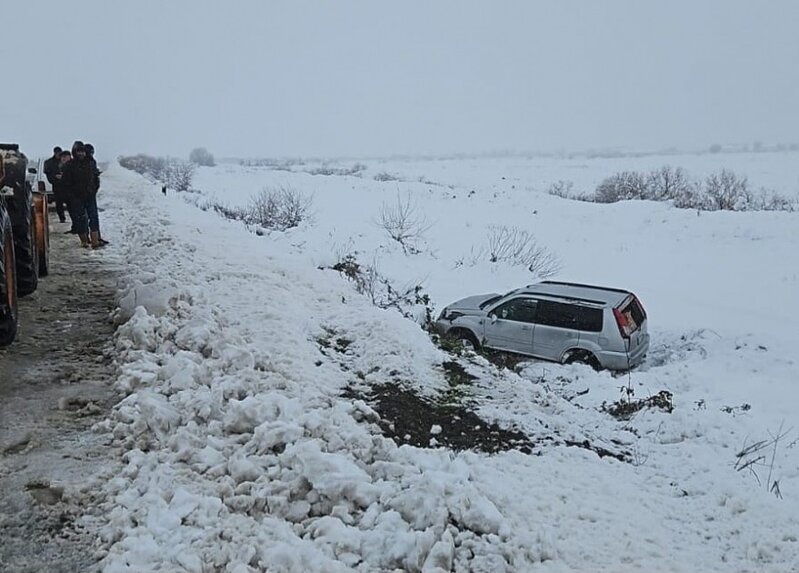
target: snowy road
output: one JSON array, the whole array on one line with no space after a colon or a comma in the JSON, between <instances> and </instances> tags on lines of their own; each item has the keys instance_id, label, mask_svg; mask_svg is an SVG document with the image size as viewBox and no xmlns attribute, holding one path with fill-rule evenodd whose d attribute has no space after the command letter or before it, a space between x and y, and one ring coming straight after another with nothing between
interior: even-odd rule
<instances>
[{"instance_id":1,"label":"snowy road","mask_svg":"<svg viewBox=\"0 0 799 573\"><path fill-rule=\"evenodd\" d=\"M114 304L116 276L108 253L81 251L76 237L63 234L68 225L51 223L51 273L40 284L36 293L20 300L20 325L17 340L11 347L0 350L0 570L5 572L72 571L89 571L96 560L93 535L84 535L75 520L83 512L69 496L72 489L106 467L111 453L103 437L90 431L91 425L107 414L115 396L108 383L115 370L103 351L113 335L113 326L108 319Z\"/></svg>"}]
</instances>

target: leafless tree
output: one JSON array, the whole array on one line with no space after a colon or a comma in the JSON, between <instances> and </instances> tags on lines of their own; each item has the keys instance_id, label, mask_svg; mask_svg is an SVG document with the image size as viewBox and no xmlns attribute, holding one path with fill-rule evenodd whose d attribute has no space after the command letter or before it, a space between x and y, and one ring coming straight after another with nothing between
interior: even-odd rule
<instances>
[{"instance_id":1,"label":"leafless tree","mask_svg":"<svg viewBox=\"0 0 799 573\"><path fill-rule=\"evenodd\" d=\"M420 252L417 246L418 242L423 239L424 235L432 225L412 200L409 192L404 200L398 191L395 204L383 203L380 209L377 224L386 231L390 238L400 244L405 254L416 254Z\"/></svg>"}]
</instances>

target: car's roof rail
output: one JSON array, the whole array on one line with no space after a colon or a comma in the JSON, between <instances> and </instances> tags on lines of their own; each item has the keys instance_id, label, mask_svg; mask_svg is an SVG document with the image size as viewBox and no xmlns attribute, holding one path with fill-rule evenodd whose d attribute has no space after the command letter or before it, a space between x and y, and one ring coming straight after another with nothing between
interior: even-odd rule
<instances>
[{"instance_id":1,"label":"car's roof rail","mask_svg":"<svg viewBox=\"0 0 799 573\"><path fill-rule=\"evenodd\" d=\"M590 288L599 290L617 292L627 294L631 294L629 291L622 289L586 284L556 281L541 281L538 283L534 283L527 286L532 287L540 284L544 284L566 286L578 287L585 288Z\"/></svg>"}]
</instances>

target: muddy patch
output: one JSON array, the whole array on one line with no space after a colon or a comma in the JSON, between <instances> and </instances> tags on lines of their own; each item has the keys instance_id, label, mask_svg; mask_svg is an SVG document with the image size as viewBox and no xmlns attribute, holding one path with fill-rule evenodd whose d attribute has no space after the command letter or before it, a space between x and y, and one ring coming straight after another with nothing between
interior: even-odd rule
<instances>
[{"instance_id":1,"label":"muddy patch","mask_svg":"<svg viewBox=\"0 0 799 573\"><path fill-rule=\"evenodd\" d=\"M350 388L344 393L345 397L364 400L371 405L380 416L379 425L384 435L393 439L399 444L408 444L419 447L446 447L456 450L473 450L492 453L514 449L528 454L533 452L533 442L521 432L502 428L494 423L488 423L473 412L453 403L435 402L423 399L412 391L397 384L382 384L366 390Z\"/></svg>"}]
</instances>

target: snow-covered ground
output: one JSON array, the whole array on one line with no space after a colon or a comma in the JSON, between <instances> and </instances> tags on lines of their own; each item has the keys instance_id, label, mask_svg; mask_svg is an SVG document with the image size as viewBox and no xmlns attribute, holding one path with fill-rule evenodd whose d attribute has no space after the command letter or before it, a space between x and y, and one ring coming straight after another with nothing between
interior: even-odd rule
<instances>
[{"instance_id":1,"label":"snow-covered ground","mask_svg":"<svg viewBox=\"0 0 799 573\"><path fill-rule=\"evenodd\" d=\"M799 213L699 213L649 201L602 205L564 200L544 192L553 180L573 180L580 191L620 169L646 169L669 163L701 176L725 166L785 195L799 196L799 153L618 159L470 159L439 161L368 161L360 176L324 176L227 164L198 170L194 184L200 194L168 194L118 166L104 173L102 197L104 232L129 270L121 288L118 337L119 387L129 393L97 431L108 431L126 452L123 469L104 485L106 517L97 525L109 546L104 571L426 571L796 571L799 567L799 434L795 412L799 374ZM529 231L561 261L558 279L617 286L634 290L648 310L652 345L647 362L627 377L531 360L504 370L475 355L455 357L438 348L418 324L392 309L380 309L332 266L350 256L401 290L420 285L436 311L463 295L509 290L537 279L525 267L490 262L484 253L487 236L500 225ZM382 426L369 389L386 388L471 410L485 423L526 434L531 449L488 452L446 448L447 421L431 425L421 444ZM210 201L241 206L262 189L284 186L311 199L311 215L298 228L260 235L203 207ZM379 226L380 212L397 203L408 200L430 224L409 255ZM621 387L639 399L670 391L674 412L650 407L621 422L600 409L622 397ZM454 390L443 364L456 362L474 377ZM770 445L739 459L736 454L761 440ZM389 173L399 181L374 181L377 173Z\"/></svg>"}]
</instances>

